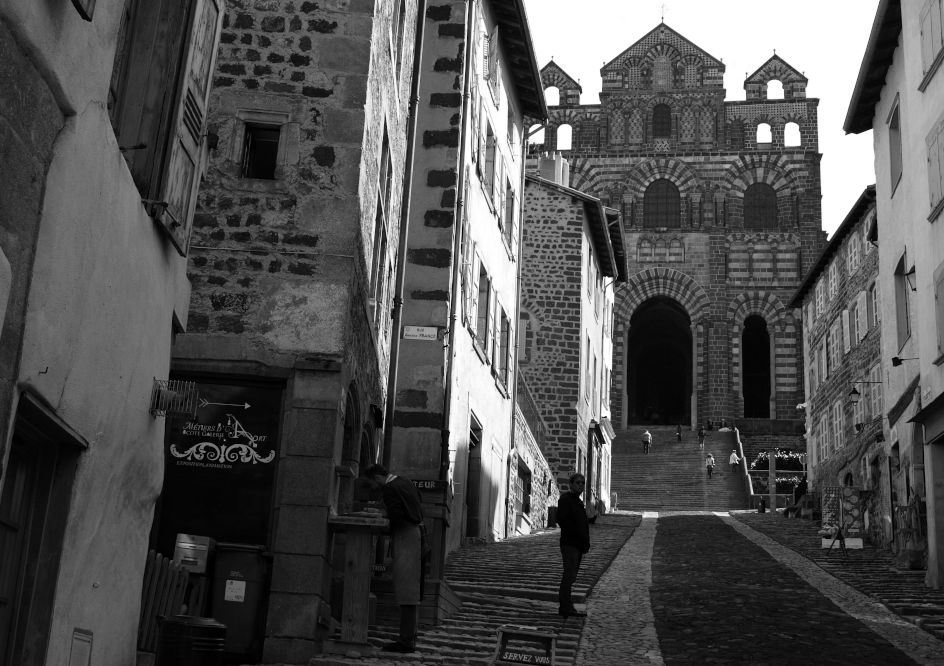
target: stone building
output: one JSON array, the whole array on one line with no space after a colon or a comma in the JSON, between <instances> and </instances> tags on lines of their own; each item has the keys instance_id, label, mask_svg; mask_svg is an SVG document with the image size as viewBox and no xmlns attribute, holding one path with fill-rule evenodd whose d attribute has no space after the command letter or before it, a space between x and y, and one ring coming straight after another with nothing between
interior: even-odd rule
<instances>
[{"instance_id":1,"label":"stone building","mask_svg":"<svg viewBox=\"0 0 944 666\"><path fill-rule=\"evenodd\" d=\"M820 156L817 143L817 100L806 97L807 78L776 54L744 80L745 101L726 101L722 62L662 23L603 66L600 104L579 104L580 87L558 64L551 62L541 71L545 87L559 89L560 104L550 109L550 121L541 150L558 150L570 161L571 185L621 212L629 269L628 282L617 290L613 336L614 354L611 402L617 429L633 424L694 424L736 420L744 433L775 430L797 438L796 406L803 396L800 329L787 303L824 242L820 208Z\"/></svg>"},{"instance_id":2,"label":"stone building","mask_svg":"<svg viewBox=\"0 0 944 666\"><path fill-rule=\"evenodd\" d=\"M944 48L941 32L942 7L940 1L909 2L881 0L844 123L846 133L873 132L879 255L879 302L883 304L881 369L892 456L896 454L896 528L899 548L920 547L926 538L927 584L937 589L944 585L944 355L944 231L940 220L944 204L942 171L944 144L944 75L940 71Z\"/></svg>"},{"instance_id":3,"label":"stone building","mask_svg":"<svg viewBox=\"0 0 944 666\"><path fill-rule=\"evenodd\" d=\"M549 428L544 451L559 486L566 490L570 474L581 471L587 478L585 501L600 499L609 506L611 446L615 434L610 421L609 387L612 374L612 330L616 284L626 283L627 264L618 212L604 207L599 199L568 187L568 165L559 155L538 157L525 182L525 221L522 252L523 271L519 331L519 358L522 372Z\"/></svg>"},{"instance_id":4,"label":"stone building","mask_svg":"<svg viewBox=\"0 0 944 666\"><path fill-rule=\"evenodd\" d=\"M164 492L153 538L161 552L172 551L177 533L207 536L218 541L261 547L271 556L256 610L259 620L245 651L265 663L301 663L319 651L328 629L340 618L340 591L343 587L344 533L329 529L329 521L354 509L360 473L380 457L393 340L396 278L402 222L408 205L404 195L415 118L409 103L414 96L416 37L423 13L417 0L382 0L350 3L246 2L228 2L209 110L209 132L214 142L190 245L191 317L185 334L178 335L173 350L174 377L195 381L202 400L195 419L176 422L168 432ZM227 433L208 456L224 446L243 455L206 466L198 455L208 433Z\"/></svg>"},{"instance_id":5,"label":"stone building","mask_svg":"<svg viewBox=\"0 0 944 666\"><path fill-rule=\"evenodd\" d=\"M899 467L898 451L889 442L884 408L881 354L882 348L881 313L878 300L879 254L874 245L877 222L875 212L875 185L864 190L805 277L790 304L802 313L804 366L807 380L803 406L806 416L807 448L810 491L820 495L825 487L850 486L869 492L866 502L866 535L875 545L888 546L892 539L892 513L894 505L904 490Z\"/></svg>"},{"instance_id":6,"label":"stone building","mask_svg":"<svg viewBox=\"0 0 944 666\"><path fill-rule=\"evenodd\" d=\"M161 485L164 420L151 409L156 380L168 380L173 333L186 326L189 294L185 258L194 200L204 161L204 111L220 26L220 4L215 0L123 2L9 0L0 4L0 155L0 358L0 663L23 665L60 664L134 664L149 528Z\"/></svg>"},{"instance_id":7,"label":"stone building","mask_svg":"<svg viewBox=\"0 0 944 666\"><path fill-rule=\"evenodd\" d=\"M404 265L402 327L395 383L393 416L387 426L385 453L392 469L434 483L437 493L427 493L434 554L430 587L435 592L437 617L447 612L452 597L439 577L445 556L466 538L500 539L512 533L514 502L511 492L522 451L515 450L516 356L515 336L520 273L519 242L527 126L545 120L546 111L523 0L505 2L450 0L431 3L428 10L420 79L417 140L412 182L408 242Z\"/></svg>"}]
</instances>

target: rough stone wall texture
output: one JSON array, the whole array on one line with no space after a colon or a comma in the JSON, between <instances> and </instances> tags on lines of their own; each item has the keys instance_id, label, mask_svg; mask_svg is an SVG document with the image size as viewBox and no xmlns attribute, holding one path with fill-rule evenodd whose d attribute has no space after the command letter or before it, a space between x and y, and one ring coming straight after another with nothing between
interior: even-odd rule
<instances>
[{"instance_id":1,"label":"rough stone wall texture","mask_svg":"<svg viewBox=\"0 0 944 666\"><path fill-rule=\"evenodd\" d=\"M752 314L762 316L773 339L773 418L796 418L795 405L802 400L802 368L799 326L787 304L826 239L821 229L819 156L817 145L817 100L800 97L799 88L788 99L727 102L722 84L723 64L666 26L659 26L603 68L604 86L600 105L564 105L551 108L551 122L541 150L556 149L554 127L566 123L574 127L575 144L562 154L571 162L571 186L599 197L608 205L621 210L630 268L628 284L618 289L611 402L616 425L628 422L625 406L628 321L647 298L663 295L683 305L691 322L695 355L696 420L743 417L740 346L744 320ZM668 179L680 193L680 228L649 228L644 221L644 194L655 179ZM744 190L758 181L775 189L777 204L776 227L766 229L744 228ZM667 137L653 137L652 114L657 103L671 107L671 129ZM795 121L800 127L802 146L783 146L783 125ZM756 127L760 122L772 125L772 143L757 144ZM765 72L773 79L780 70Z\"/></svg>"},{"instance_id":2,"label":"rough stone wall texture","mask_svg":"<svg viewBox=\"0 0 944 666\"><path fill-rule=\"evenodd\" d=\"M390 358L393 268L396 264L406 151L406 130L417 6L415 0L406 1L402 22L400 62L397 57L395 14L400 0L358 0L340 3L232 0L228 3L207 123L219 139L202 186L192 242L189 274L193 287L190 327L176 349L178 358L231 361L229 372L255 374L245 361L287 373L283 436L275 500L278 514L272 532L273 566L264 655L267 661L299 662L313 655L322 636L318 620L331 612L327 607L332 564L326 520L350 490L336 474L334 465L359 459L359 432L374 433L371 405L383 409ZM274 179L243 178L246 129L253 126L279 127L279 147ZM347 396L353 397L357 416L353 436L344 432ZM380 182L385 139L390 150L390 185ZM386 238L385 250L376 240L378 216ZM380 290L373 289L372 273L386 281Z\"/></svg>"},{"instance_id":3,"label":"rough stone wall texture","mask_svg":"<svg viewBox=\"0 0 944 666\"><path fill-rule=\"evenodd\" d=\"M868 291L875 286L879 271L878 250L863 239L869 216L869 209L839 240L833 255L821 263L819 277L811 286L803 301L803 317L809 351L805 364L809 388L808 399L810 460L813 471L813 488L841 485L850 473L857 488L877 490L873 518L884 516L884 523L890 523L890 503L887 458L891 443L881 415L889 409L883 396L876 414L870 403L872 394L885 387L864 382L883 381L883 375L873 376L869 370L881 364L881 326L872 322ZM831 358L828 374L825 378L817 364L817 355L828 346L829 339L837 330L840 336L838 357ZM815 311L816 285L825 282L825 310L817 315ZM838 440L834 437L833 423L834 407L841 404L842 423ZM828 289L829 272L833 264L838 267L838 288L833 296ZM853 385L859 391L861 412L857 412L848 397ZM860 322L868 329L857 336L852 322L858 309ZM850 270L849 252L856 252L859 257L856 270ZM848 317L849 349L844 345L843 320Z\"/></svg>"},{"instance_id":4,"label":"rough stone wall texture","mask_svg":"<svg viewBox=\"0 0 944 666\"><path fill-rule=\"evenodd\" d=\"M527 339L527 360L521 363L520 368L548 426L548 434L543 446L544 453L559 485L566 488L568 475L577 470L579 455L585 455L589 420L580 391L583 324L581 315L584 225L584 204L563 192L527 180L525 192L525 221L522 240L522 260L526 268L522 274L521 312L528 317Z\"/></svg>"},{"instance_id":5,"label":"rough stone wall texture","mask_svg":"<svg viewBox=\"0 0 944 666\"><path fill-rule=\"evenodd\" d=\"M539 442L520 409L516 409L515 420L515 450L510 467L509 487L508 534L527 534L547 527L548 507L556 506L560 495L558 484L554 482L555 475L545 458ZM530 511L524 519L517 517L515 510L515 484L519 477L520 464L524 466L530 474L531 489L530 500Z\"/></svg>"},{"instance_id":6,"label":"rough stone wall texture","mask_svg":"<svg viewBox=\"0 0 944 666\"><path fill-rule=\"evenodd\" d=\"M52 156L54 140L65 120L48 86L29 57L22 50L5 24L0 21L0 85L12 94L6 95L0 109L0 176L5 184L0 193L0 434L9 432L12 402L21 349L29 279L36 247L46 175ZM4 440L0 440L0 470L5 459Z\"/></svg>"}]
</instances>

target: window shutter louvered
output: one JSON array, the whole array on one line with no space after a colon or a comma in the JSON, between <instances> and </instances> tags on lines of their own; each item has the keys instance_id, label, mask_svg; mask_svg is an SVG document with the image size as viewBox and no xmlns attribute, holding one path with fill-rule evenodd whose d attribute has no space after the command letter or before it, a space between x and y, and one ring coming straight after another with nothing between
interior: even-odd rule
<instances>
[{"instance_id":1,"label":"window shutter louvered","mask_svg":"<svg viewBox=\"0 0 944 666\"><path fill-rule=\"evenodd\" d=\"M185 257L188 249L192 218L205 160L204 128L218 41L222 25L221 0L195 0L192 12L193 21L185 52L184 66L181 73L168 151L162 169L159 203L153 205L152 216L164 225L179 253Z\"/></svg>"},{"instance_id":2,"label":"window shutter louvered","mask_svg":"<svg viewBox=\"0 0 944 666\"><path fill-rule=\"evenodd\" d=\"M476 253L474 249L474 243L471 243L469 269L471 276L471 287L469 296L470 300L469 317L470 322L477 322L478 314L479 309L484 306L479 302L478 296L479 292L480 276L479 264Z\"/></svg>"},{"instance_id":3,"label":"window shutter louvered","mask_svg":"<svg viewBox=\"0 0 944 666\"><path fill-rule=\"evenodd\" d=\"M844 353L849 353L851 346L851 340L849 324L849 311L847 309L842 311L842 336Z\"/></svg>"},{"instance_id":4,"label":"window shutter louvered","mask_svg":"<svg viewBox=\"0 0 944 666\"><path fill-rule=\"evenodd\" d=\"M861 341L865 336L868 330L867 313L867 295L865 291L860 291L857 297L856 318L857 319L856 326L858 341Z\"/></svg>"},{"instance_id":5,"label":"window shutter louvered","mask_svg":"<svg viewBox=\"0 0 944 666\"><path fill-rule=\"evenodd\" d=\"M516 193L513 189L510 193L511 199L511 204L509 208L509 212L511 228L511 245L512 257L515 262L519 260L518 252L519 245L518 243L519 207L517 203Z\"/></svg>"}]
</instances>

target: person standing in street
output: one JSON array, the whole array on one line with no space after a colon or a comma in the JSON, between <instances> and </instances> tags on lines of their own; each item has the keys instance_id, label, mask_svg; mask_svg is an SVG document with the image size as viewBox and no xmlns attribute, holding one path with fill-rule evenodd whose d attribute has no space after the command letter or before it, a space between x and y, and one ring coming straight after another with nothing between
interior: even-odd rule
<instances>
[{"instance_id":1,"label":"person standing in street","mask_svg":"<svg viewBox=\"0 0 944 666\"><path fill-rule=\"evenodd\" d=\"M700 427L698 433L699 446L702 450L704 449L705 437L706 435L704 427Z\"/></svg>"},{"instance_id":2,"label":"person standing in street","mask_svg":"<svg viewBox=\"0 0 944 666\"><path fill-rule=\"evenodd\" d=\"M680 424L678 424L677 427L676 435L677 439L677 443L682 441L682 429Z\"/></svg>"},{"instance_id":3,"label":"person standing in street","mask_svg":"<svg viewBox=\"0 0 944 666\"><path fill-rule=\"evenodd\" d=\"M645 455L648 454L650 450L652 442L652 437L648 430L645 430L642 436L642 442Z\"/></svg>"},{"instance_id":4,"label":"person standing in street","mask_svg":"<svg viewBox=\"0 0 944 666\"><path fill-rule=\"evenodd\" d=\"M732 473L736 472L740 462L741 458L739 457L736 449L733 449L731 454L729 457L729 461L731 468Z\"/></svg>"},{"instance_id":5,"label":"person standing in street","mask_svg":"<svg viewBox=\"0 0 944 666\"><path fill-rule=\"evenodd\" d=\"M560 546L563 567L559 591L559 615L565 617L586 615L574 607L571 594L573 584L577 577L582 558L590 549L589 523L586 511L580 498L585 486L585 476L580 473L573 473L569 480L569 491L562 494L558 503L557 521L561 531Z\"/></svg>"},{"instance_id":6,"label":"person standing in street","mask_svg":"<svg viewBox=\"0 0 944 666\"><path fill-rule=\"evenodd\" d=\"M421 601L425 534L425 526L420 496L414 484L409 479L389 473L382 465L372 464L366 471L367 475L380 488L390 525L393 559L393 576L396 600L400 608L400 626L399 639L389 643L381 649L390 652L406 653L415 651L419 605Z\"/></svg>"},{"instance_id":7,"label":"person standing in street","mask_svg":"<svg viewBox=\"0 0 944 666\"><path fill-rule=\"evenodd\" d=\"M706 457L706 466L707 476L709 479L712 477L713 471L715 464L715 460L712 453L709 452Z\"/></svg>"}]
</instances>

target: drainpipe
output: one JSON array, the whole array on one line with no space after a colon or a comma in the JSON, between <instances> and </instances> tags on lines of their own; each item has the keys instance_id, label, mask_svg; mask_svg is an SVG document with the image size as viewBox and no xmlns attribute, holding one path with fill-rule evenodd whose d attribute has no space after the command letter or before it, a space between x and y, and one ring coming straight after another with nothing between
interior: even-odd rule
<instances>
[{"instance_id":1,"label":"drainpipe","mask_svg":"<svg viewBox=\"0 0 944 666\"><path fill-rule=\"evenodd\" d=\"M407 126L407 137L397 258L398 262L394 295L391 348L388 375L388 393L385 409L382 463L385 467L389 467L393 432L393 420L395 411L399 353L401 336L402 313L411 198L412 177L414 168L415 140L418 122L417 111L419 88L422 66L423 43L427 0L418 0L411 85Z\"/></svg>"},{"instance_id":2,"label":"drainpipe","mask_svg":"<svg viewBox=\"0 0 944 666\"><path fill-rule=\"evenodd\" d=\"M518 252L516 274L515 290L514 333L514 350L511 368L512 379L510 388L511 396L511 407L512 413L509 442L514 446L518 381L518 363L519 355L518 342L520 335L518 328L520 324L522 261L524 218L524 205L526 181L526 162L528 150L528 139L547 125L547 119L542 119L540 126L532 132L528 132L528 126L525 121L525 117L522 113L522 120L521 173L519 183L519 197L517 214L519 218L517 245ZM505 526L505 537L508 538L508 520L506 515ZM508 469L509 479L513 470ZM511 339L508 344L513 344ZM506 498L506 507L508 503Z\"/></svg>"},{"instance_id":3,"label":"drainpipe","mask_svg":"<svg viewBox=\"0 0 944 666\"><path fill-rule=\"evenodd\" d=\"M459 306L457 298L460 274L461 228L465 203L464 198L468 132L465 131L469 118L470 93L471 79L474 74L474 65L471 61L475 22L475 8L477 0L466 0L466 22L462 100L462 130L460 134L460 148L458 164L456 200L454 223L454 235L452 251L453 269L450 291L451 302L446 353L446 369L444 390L439 479L446 480L448 476L449 460L449 427L451 415L451 392L454 375L455 343Z\"/></svg>"}]
</instances>

